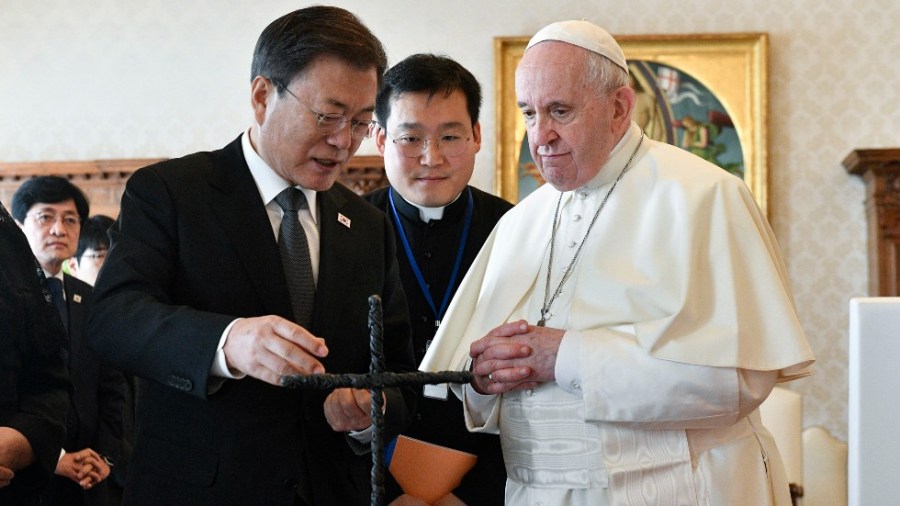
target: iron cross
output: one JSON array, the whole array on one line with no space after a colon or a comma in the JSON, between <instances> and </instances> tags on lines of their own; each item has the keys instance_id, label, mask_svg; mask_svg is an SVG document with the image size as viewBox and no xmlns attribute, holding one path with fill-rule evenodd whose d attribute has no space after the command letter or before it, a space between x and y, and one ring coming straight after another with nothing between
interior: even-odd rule
<instances>
[{"instance_id":1,"label":"iron cross","mask_svg":"<svg viewBox=\"0 0 900 506\"><path fill-rule=\"evenodd\" d=\"M384 445L383 436L384 424L382 391L384 387L405 386L447 383L470 383L474 377L470 371L447 371L431 373L421 372L399 373L385 372L383 349L383 318L381 300L378 295L373 295L368 298L369 305L368 324L370 335L370 344L371 360L369 374L344 374L290 375L282 378L282 383L285 387L307 389L330 390L341 388L369 389L371 393L371 416L374 429L371 444L372 461L371 482L371 506L382 506L384 499Z\"/></svg>"}]
</instances>

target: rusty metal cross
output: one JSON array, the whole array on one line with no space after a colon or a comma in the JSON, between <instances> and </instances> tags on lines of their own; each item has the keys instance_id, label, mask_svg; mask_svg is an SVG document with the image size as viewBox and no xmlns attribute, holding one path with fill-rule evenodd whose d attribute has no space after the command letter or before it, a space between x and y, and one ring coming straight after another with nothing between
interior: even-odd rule
<instances>
[{"instance_id":1,"label":"rusty metal cross","mask_svg":"<svg viewBox=\"0 0 900 506\"><path fill-rule=\"evenodd\" d=\"M370 389L371 395L371 416L374 429L371 444L372 460L371 483L371 506L380 506L384 499L384 447L383 434L384 424L382 391L384 387L404 386L447 383L469 383L472 379L472 373L468 371L447 371L431 373L420 372L400 373L385 372L383 349L383 316L380 296L373 295L368 298L369 305L368 324L370 335L370 344L371 360L369 374L326 374L305 376L301 375L285 376L282 380L283 385L290 388L329 390L344 388Z\"/></svg>"}]
</instances>

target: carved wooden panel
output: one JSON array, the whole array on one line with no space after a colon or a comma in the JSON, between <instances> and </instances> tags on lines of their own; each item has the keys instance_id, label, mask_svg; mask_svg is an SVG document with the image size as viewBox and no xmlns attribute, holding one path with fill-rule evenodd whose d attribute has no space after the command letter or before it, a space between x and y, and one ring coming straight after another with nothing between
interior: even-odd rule
<instances>
[{"instance_id":1,"label":"carved wooden panel","mask_svg":"<svg viewBox=\"0 0 900 506\"><path fill-rule=\"evenodd\" d=\"M852 151L842 162L849 173L861 176L866 184L866 205L868 233L869 283L869 296L900 296L900 148L895 149L860 149Z\"/></svg>"},{"instance_id":2,"label":"carved wooden panel","mask_svg":"<svg viewBox=\"0 0 900 506\"><path fill-rule=\"evenodd\" d=\"M104 214L114 217L118 215L119 204L126 180L136 169L156 162L161 159L110 159L106 160L14 163L0 163L0 198L8 208L14 193L25 180L35 176L52 175L66 177L85 192L91 205L91 214Z\"/></svg>"},{"instance_id":3,"label":"carved wooden panel","mask_svg":"<svg viewBox=\"0 0 900 506\"><path fill-rule=\"evenodd\" d=\"M13 163L0 163L0 200L9 208L13 194L27 178L42 175L55 175L68 178L86 193L91 205L91 214L104 214L114 217L118 215L119 205L126 181L131 174L139 168L163 160L161 159L109 159L105 160ZM342 183L360 195L388 184L384 169L382 156L358 156L352 158L338 179Z\"/></svg>"},{"instance_id":4,"label":"carved wooden panel","mask_svg":"<svg viewBox=\"0 0 900 506\"><path fill-rule=\"evenodd\" d=\"M356 156L352 158L338 179L343 184L358 194L362 195L371 191L388 185L388 181L385 172L383 158L376 155L374 156Z\"/></svg>"}]
</instances>

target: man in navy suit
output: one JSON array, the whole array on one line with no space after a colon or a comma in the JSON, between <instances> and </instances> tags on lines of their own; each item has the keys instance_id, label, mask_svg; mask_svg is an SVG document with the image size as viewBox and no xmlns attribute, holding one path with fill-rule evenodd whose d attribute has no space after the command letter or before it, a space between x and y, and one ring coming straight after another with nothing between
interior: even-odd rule
<instances>
[{"instance_id":1,"label":"man in navy suit","mask_svg":"<svg viewBox=\"0 0 900 506\"><path fill-rule=\"evenodd\" d=\"M84 504L95 505L110 504L108 485L105 481L110 472L110 465L119 458L122 448L122 419L124 407L124 379L121 373L100 362L87 344L84 325L91 296L91 285L62 272L62 263L75 254L82 224L88 216L88 203L83 193L64 177L42 176L26 180L12 197L12 214L25 234L33 252L43 270L67 332L66 354L74 391L67 419L67 437L45 502L49 504L72 505Z\"/></svg>"},{"instance_id":2,"label":"man in navy suit","mask_svg":"<svg viewBox=\"0 0 900 506\"><path fill-rule=\"evenodd\" d=\"M140 169L127 183L107 260L96 284L90 324L94 346L105 359L140 377L136 440L126 484L126 504L197 504L338 505L369 504L370 456L364 454L372 431L367 390L303 391L281 387L282 376L328 373L366 373L370 364L367 297L381 295L384 318L384 351L387 370L414 371L406 303L399 279L393 232L386 216L334 180L365 138L370 136L376 93L387 63L382 44L355 16L340 8L317 6L298 10L271 22L258 39L251 69L250 100L254 119L251 126L223 149L195 154ZM385 389L386 437L394 437L409 421L415 389ZM281 196L292 194L306 204L285 208ZM296 239L300 225L305 246L289 248L285 236ZM295 288L297 283L314 284L314 294ZM309 271L288 281L303 262Z\"/></svg>"}]
</instances>

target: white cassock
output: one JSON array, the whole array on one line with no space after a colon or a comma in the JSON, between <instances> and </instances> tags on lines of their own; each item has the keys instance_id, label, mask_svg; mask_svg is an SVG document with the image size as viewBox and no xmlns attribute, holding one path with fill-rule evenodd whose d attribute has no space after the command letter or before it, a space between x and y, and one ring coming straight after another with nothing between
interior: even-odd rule
<instances>
[{"instance_id":1,"label":"white cassock","mask_svg":"<svg viewBox=\"0 0 900 506\"><path fill-rule=\"evenodd\" d=\"M480 396L467 386L454 391L464 399L468 429L500 433L508 475L506 504L637 505L740 505L791 504L783 466L770 434L761 424L757 409L774 384L806 376L814 359L798 320L774 236L742 180L680 149L645 138L630 168L614 189L586 240L572 275L552 307L547 326L566 330L557 361L556 382L499 396ZM420 369L430 371L466 369L470 344L504 322L522 319L535 324L544 299L552 220L560 192L545 184L505 215L483 247L454 298ZM640 141L640 129L633 124L598 175L587 186L563 194L550 283L551 294L578 247L598 206Z\"/></svg>"}]
</instances>

